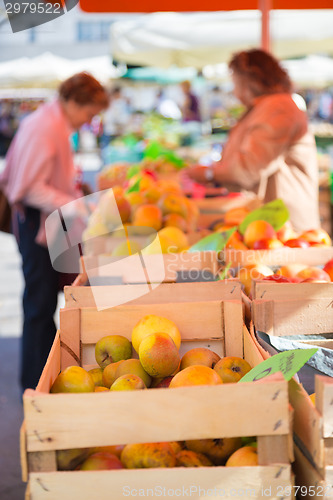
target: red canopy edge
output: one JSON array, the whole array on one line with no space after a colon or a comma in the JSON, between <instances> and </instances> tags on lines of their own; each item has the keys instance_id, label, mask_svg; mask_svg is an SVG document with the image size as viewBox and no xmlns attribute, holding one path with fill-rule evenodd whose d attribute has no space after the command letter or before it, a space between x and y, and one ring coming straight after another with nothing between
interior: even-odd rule
<instances>
[{"instance_id":1,"label":"red canopy edge","mask_svg":"<svg viewBox=\"0 0 333 500\"><path fill-rule=\"evenodd\" d=\"M136 0L128 0L123 2L106 0L80 0L80 6L82 10L87 12L124 13L128 12L137 13L146 13L159 11L162 12L186 12L244 10L253 10L260 9L260 0L207 0L203 3L202 0L142 0L139 2ZM329 9L333 8L333 0L271 0L271 8L276 9Z\"/></svg>"}]
</instances>

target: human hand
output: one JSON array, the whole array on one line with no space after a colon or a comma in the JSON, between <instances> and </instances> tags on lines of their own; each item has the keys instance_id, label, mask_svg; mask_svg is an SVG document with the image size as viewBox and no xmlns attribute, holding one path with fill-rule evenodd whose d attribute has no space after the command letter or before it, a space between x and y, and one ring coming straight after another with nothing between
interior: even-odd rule
<instances>
[{"instance_id":1,"label":"human hand","mask_svg":"<svg viewBox=\"0 0 333 500\"><path fill-rule=\"evenodd\" d=\"M207 184L208 181L206 176L207 170L208 167L201 165L196 165L187 169L186 173L188 177L192 180L201 184Z\"/></svg>"}]
</instances>

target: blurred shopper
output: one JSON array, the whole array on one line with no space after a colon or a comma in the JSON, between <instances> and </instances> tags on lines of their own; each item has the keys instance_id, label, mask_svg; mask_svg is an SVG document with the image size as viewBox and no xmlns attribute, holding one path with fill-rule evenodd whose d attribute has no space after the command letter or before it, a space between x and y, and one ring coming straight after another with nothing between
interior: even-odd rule
<instances>
[{"instance_id":1,"label":"blurred shopper","mask_svg":"<svg viewBox=\"0 0 333 500\"><path fill-rule=\"evenodd\" d=\"M186 122L191 121L195 121L200 122L201 120L199 100L198 98L192 91L190 82L186 80L181 83L181 88L183 92L184 98L182 109L182 121Z\"/></svg>"},{"instance_id":2,"label":"blurred shopper","mask_svg":"<svg viewBox=\"0 0 333 500\"><path fill-rule=\"evenodd\" d=\"M292 98L292 84L288 75L277 60L270 54L258 49L236 53L229 63L234 85L234 94L246 107L246 111L230 133L220 161L209 167L198 166L188 171L190 177L198 182L204 183L208 181L224 185L231 184L260 194L266 203L279 197L284 201L290 212L290 219L295 229L301 231L319 227L318 188L318 173L317 154L314 136L309 132L307 117L305 113L299 109Z\"/></svg>"},{"instance_id":3,"label":"blurred shopper","mask_svg":"<svg viewBox=\"0 0 333 500\"><path fill-rule=\"evenodd\" d=\"M75 184L75 173L70 142L70 135L84 124L90 122L94 116L107 107L108 103L107 93L97 80L87 73L80 73L69 78L60 85L58 98L52 102L44 104L22 121L6 157L6 167L0 178L0 182L12 206L13 215L12 224L22 258L22 265L25 282L23 301L24 322L22 339L20 380L23 389L34 388L37 384L54 338L56 330L53 316L56 310L59 287L60 274L53 269L46 244L45 221L48 215L58 208L82 196L83 192Z\"/></svg>"},{"instance_id":4,"label":"blurred shopper","mask_svg":"<svg viewBox=\"0 0 333 500\"><path fill-rule=\"evenodd\" d=\"M117 86L112 89L110 95L110 104L108 108L104 113L103 120L103 134L100 142L102 147L107 146L111 140L125 133L126 131L126 127L130 121L131 113L131 108L127 99L123 96L121 88Z\"/></svg>"}]
</instances>

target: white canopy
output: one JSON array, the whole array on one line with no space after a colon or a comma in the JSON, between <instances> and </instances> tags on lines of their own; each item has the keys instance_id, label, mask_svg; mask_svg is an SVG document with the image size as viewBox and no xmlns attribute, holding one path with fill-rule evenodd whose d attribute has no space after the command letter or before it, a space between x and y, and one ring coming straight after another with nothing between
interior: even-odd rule
<instances>
[{"instance_id":1,"label":"white canopy","mask_svg":"<svg viewBox=\"0 0 333 500\"><path fill-rule=\"evenodd\" d=\"M288 72L293 82L299 85L306 86L325 87L333 84L333 58L326 56L310 55L304 58L296 59L282 60L282 64ZM230 79L227 62L214 65L207 65L202 70L204 78L222 81L229 81Z\"/></svg>"},{"instance_id":2,"label":"white canopy","mask_svg":"<svg viewBox=\"0 0 333 500\"><path fill-rule=\"evenodd\" d=\"M71 60L59 57L51 53L45 53L37 57L33 58L25 57L6 62L0 63L0 84L2 87L17 86L52 86L78 72L87 71L92 74L103 83L107 82L110 79L120 77L120 71L112 64L109 56L103 56L94 58L75 60Z\"/></svg>"},{"instance_id":3,"label":"white canopy","mask_svg":"<svg viewBox=\"0 0 333 500\"><path fill-rule=\"evenodd\" d=\"M261 15L259 11L230 11L226 12L176 13L156 13L144 15L134 20L116 22L111 27L111 45L112 57L116 60L132 64L150 65L164 68L173 65L201 68L208 64L215 64L229 60L232 53L239 50L260 46L261 32ZM333 54L333 9L325 10L272 10L270 15L271 23L272 51L278 58L295 57L321 52Z\"/></svg>"}]
</instances>

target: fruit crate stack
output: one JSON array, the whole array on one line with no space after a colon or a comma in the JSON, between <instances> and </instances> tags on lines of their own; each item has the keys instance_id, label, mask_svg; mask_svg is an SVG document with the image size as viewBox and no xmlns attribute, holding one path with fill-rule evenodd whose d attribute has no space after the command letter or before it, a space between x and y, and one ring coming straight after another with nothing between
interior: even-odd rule
<instances>
[{"instance_id":1,"label":"fruit crate stack","mask_svg":"<svg viewBox=\"0 0 333 500\"><path fill-rule=\"evenodd\" d=\"M121 392L69 394L49 394L50 389L59 372L71 365L92 366L96 342L111 331L129 338L133 327L142 316L149 314L157 314L173 320L178 326L182 337L181 354L196 346L209 347L221 356L230 355L243 356L245 345L250 364L257 362L258 354L243 323L240 284L219 282L194 284L164 284L146 295L138 293L138 286L114 287L69 287L65 289L66 305L60 313L60 327L37 389L24 392L24 422L21 435L22 475L28 482L26 499L35 500L53 498L90 500L96 497L101 499L120 498L129 492L166 490L165 496L171 496L170 490L179 496L179 491L196 499L202 498L203 491L212 496L212 491L223 492L234 498L242 498L249 492L256 498L292 498L293 478L290 465L293 458L291 436L291 415L288 399L287 383L282 379L268 379L256 382L210 386L183 387ZM57 471L56 450L127 444L225 438L257 436L259 465L250 467L182 467L96 471ZM108 307L108 292L113 298L121 295L124 290L137 299L123 305ZM98 309L93 304L96 298L93 292L99 293Z\"/></svg>"},{"instance_id":2,"label":"fruit crate stack","mask_svg":"<svg viewBox=\"0 0 333 500\"><path fill-rule=\"evenodd\" d=\"M333 350L333 312L332 305L333 283L286 283L256 282L253 287L252 316L255 330L279 337L292 336L305 347L309 345ZM303 496L307 498L314 497L333 497L333 429L332 425L333 419L332 407L333 395L333 377L315 374L315 405L302 385L291 379L289 385L289 398L294 411L295 459L294 469L296 473L296 483L303 488ZM258 341L251 327L252 338L263 359L267 359L269 354ZM311 383L307 380L309 388Z\"/></svg>"}]
</instances>

